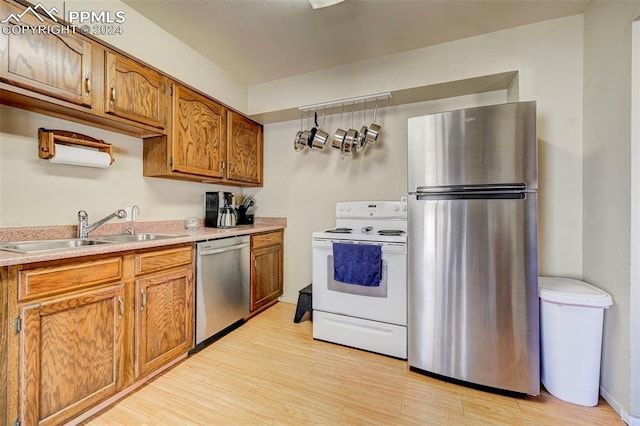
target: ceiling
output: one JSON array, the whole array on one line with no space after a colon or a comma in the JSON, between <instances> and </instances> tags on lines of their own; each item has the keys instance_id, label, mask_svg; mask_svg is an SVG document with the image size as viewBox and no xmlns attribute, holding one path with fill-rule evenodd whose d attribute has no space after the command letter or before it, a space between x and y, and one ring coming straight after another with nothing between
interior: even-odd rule
<instances>
[{"instance_id":1,"label":"ceiling","mask_svg":"<svg viewBox=\"0 0 640 426\"><path fill-rule=\"evenodd\" d=\"M128 5L249 86L370 58L401 52L504 29L546 20L583 13L590 0L349 0L330 7L314 10L307 0L122 0Z\"/></svg>"}]
</instances>

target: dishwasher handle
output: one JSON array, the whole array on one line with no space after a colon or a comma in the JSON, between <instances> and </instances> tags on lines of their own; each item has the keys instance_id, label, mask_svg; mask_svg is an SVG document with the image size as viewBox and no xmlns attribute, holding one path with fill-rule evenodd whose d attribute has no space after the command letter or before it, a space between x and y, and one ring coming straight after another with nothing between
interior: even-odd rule
<instances>
[{"instance_id":1,"label":"dishwasher handle","mask_svg":"<svg viewBox=\"0 0 640 426\"><path fill-rule=\"evenodd\" d=\"M203 256L211 255L216 254L222 253L230 251L242 249L243 248L249 246L249 243L244 243L231 246L230 246L217 249L203 249L198 251L198 255Z\"/></svg>"}]
</instances>

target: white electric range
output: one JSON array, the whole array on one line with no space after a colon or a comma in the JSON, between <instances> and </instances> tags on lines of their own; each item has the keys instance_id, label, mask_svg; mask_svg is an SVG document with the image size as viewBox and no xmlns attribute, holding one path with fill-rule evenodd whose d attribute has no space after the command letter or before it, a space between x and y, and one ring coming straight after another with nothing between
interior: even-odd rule
<instances>
[{"instance_id":1,"label":"white electric range","mask_svg":"<svg viewBox=\"0 0 640 426\"><path fill-rule=\"evenodd\" d=\"M336 343L404 359L407 357L407 284L406 280L407 228L407 205L402 201L337 202L336 211L336 228L312 233L313 262L313 338ZM349 284L334 280L334 243L378 245L381 249L381 262L380 281L375 285L363 285Z\"/></svg>"}]
</instances>

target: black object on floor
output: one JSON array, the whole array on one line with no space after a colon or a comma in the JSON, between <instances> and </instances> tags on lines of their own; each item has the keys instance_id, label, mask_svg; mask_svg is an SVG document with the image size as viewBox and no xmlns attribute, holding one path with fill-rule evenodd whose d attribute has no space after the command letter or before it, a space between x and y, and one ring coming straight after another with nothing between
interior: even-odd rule
<instances>
[{"instance_id":1,"label":"black object on floor","mask_svg":"<svg viewBox=\"0 0 640 426\"><path fill-rule=\"evenodd\" d=\"M312 284L309 285L300 290L294 319L294 323L299 323L306 311L309 311L312 319Z\"/></svg>"}]
</instances>

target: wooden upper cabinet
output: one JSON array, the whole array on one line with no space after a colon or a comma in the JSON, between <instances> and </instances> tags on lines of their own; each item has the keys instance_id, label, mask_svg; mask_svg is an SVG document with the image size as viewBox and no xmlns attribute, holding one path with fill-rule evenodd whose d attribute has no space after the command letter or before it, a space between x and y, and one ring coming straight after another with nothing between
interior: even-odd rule
<instances>
[{"instance_id":1,"label":"wooden upper cabinet","mask_svg":"<svg viewBox=\"0 0 640 426\"><path fill-rule=\"evenodd\" d=\"M118 284L109 287L86 291L72 296L66 296L24 306L21 310L22 328L20 339L20 353L19 404L21 425L56 425L61 424L117 392L123 386L123 356L125 348L124 305L124 284Z\"/></svg>"},{"instance_id":2,"label":"wooden upper cabinet","mask_svg":"<svg viewBox=\"0 0 640 426\"><path fill-rule=\"evenodd\" d=\"M173 87L172 117L168 135L148 138L144 139L143 160L143 175L148 176L201 181L226 185L249 186L261 186L263 175L263 129L261 125L221 105L210 98L195 91L176 83Z\"/></svg>"},{"instance_id":3,"label":"wooden upper cabinet","mask_svg":"<svg viewBox=\"0 0 640 426\"><path fill-rule=\"evenodd\" d=\"M105 76L105 111L110 114L162 129L167 125L167 118L170 99L170 90L169 81L167 77L126 57L106 51Z\"/></svg>"},{"instance_id":4,"label":"wooden upper cabinet","mask_svg":"<svg viewBox=\"0 0 640 426\"><path fill-rule=\"evenodd\" d=\"M0 79L17 86L83 106L91 106L93 101L93 90L94 78L92 70L92 43L77 35L69 34L33 33L29 31L24 32L7 30L0 32ZM25 10L14 5L4 2L0 4L3 17L12 13L17 16ZM32 14L26 14L20 18L20 25L44 25ZM10 20L6 25L11 26L18 25Z\"/></svg>"},{"instance_id":5,"label":"wooden upper cabinet","mask_svg":"<svg viewBox=\"0 0 640 426\"><path fill-rule=\"evenodd\" d=\"M228 126L227 160L228 166L226 177L230 180L257 186L262 184L263 144L262 126L233 111L229 111L227 120Z\"/></svg>"},{"instance_id":6,"label":"wooden upper cabinet","mask_svg":"<svg viewBox=\"0 0 640 426\"><path fill-rule=\"evenodd\" d=\"M224 159L226 148L226 108L207 98L189 89L179 85L174 85L171 154L173 171L215 178L224 178Z\"/></svg>"}]
</instances>

